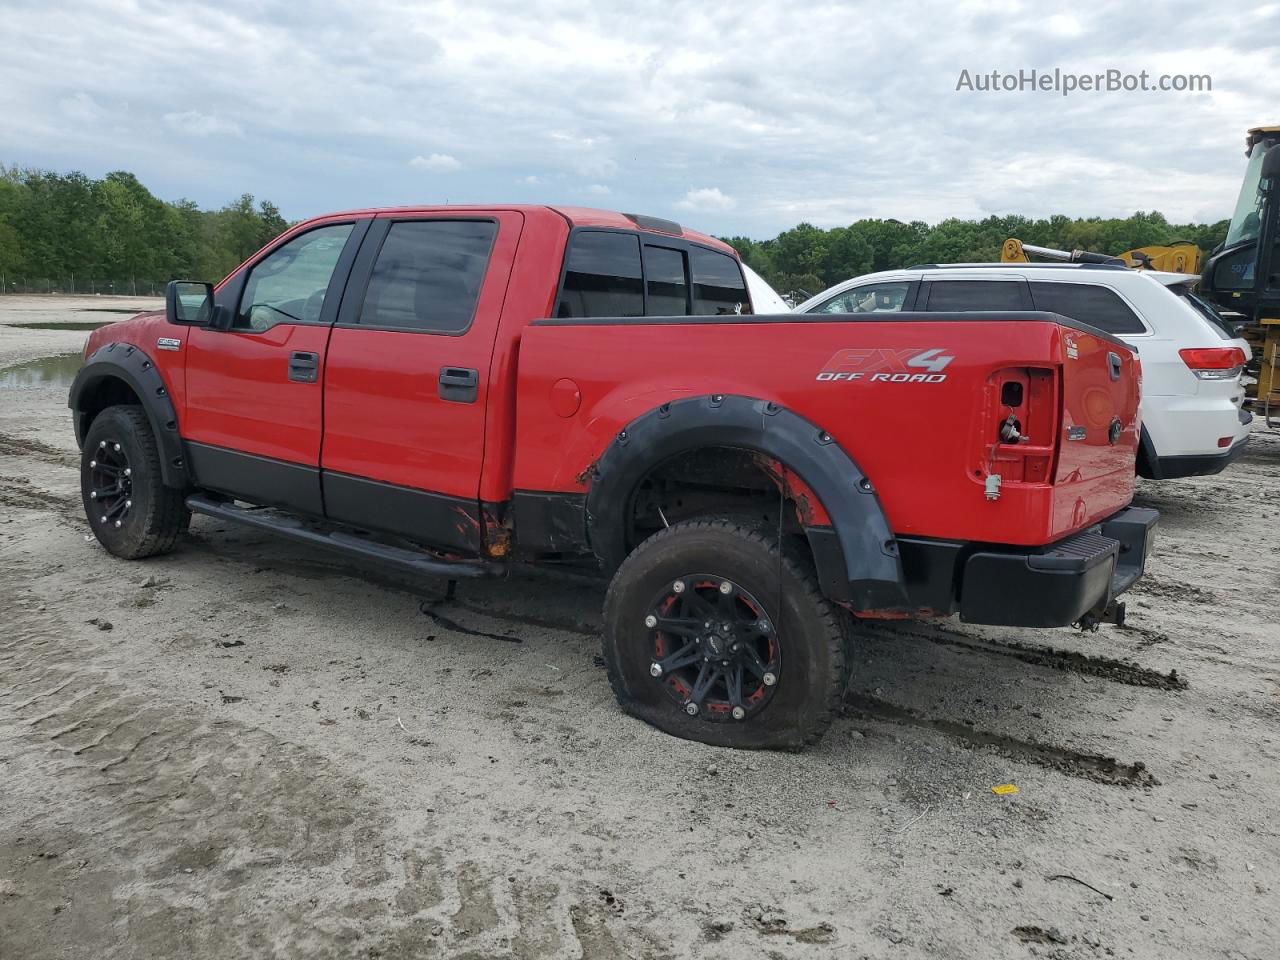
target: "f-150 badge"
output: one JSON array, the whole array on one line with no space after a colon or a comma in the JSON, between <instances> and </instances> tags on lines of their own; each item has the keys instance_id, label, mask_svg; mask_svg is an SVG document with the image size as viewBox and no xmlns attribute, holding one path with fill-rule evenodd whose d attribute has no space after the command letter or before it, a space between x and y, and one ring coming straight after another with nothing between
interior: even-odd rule
<instances>
[{"instance_id":1,"label":"f-150 badge","mask_svg":"<svg viewBox=\"0 0 1280 960\"><path fill-rule=\"evenodd\" d=\"M838 350L815 377L819 381L850 381L909 383L938 383L946 380L947 375L942 372L955 357L951 355L944 355L944 348L934 348L921 351L916 348L903 349L885 348L859 348Z\"/></svg>"},{"instance_id":2,"label":"f-150 badge","mask_svg":"<svg viewBox=\"0 0 1280 960\"><path fill-rule=\"evenodd\" d=\"M161 350L172 351L176 351L180 349L182 343L181 339L165 337L160 337L157 341L157 348Z\"/></svg>"}]
</instances>

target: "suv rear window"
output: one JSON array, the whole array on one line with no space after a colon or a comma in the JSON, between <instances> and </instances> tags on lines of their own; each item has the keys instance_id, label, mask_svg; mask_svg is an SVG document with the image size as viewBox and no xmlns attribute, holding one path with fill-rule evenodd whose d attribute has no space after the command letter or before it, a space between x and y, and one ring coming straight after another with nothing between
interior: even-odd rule
<instances>
[{"instance_id":1,"label":"suv rear window","mask_svg":"<svg viewBox=\"0 0 1280 960\"><path fill-rule=\"evenodd\" d=\"M1126 303L1113 291L1106 287L1090 284L1049 281L1032 281L1030 285L1036 309L1055 313L1090 325L1112 334L1138 334L1147 332L1142 321Z\"/></svg>"},{"instance_id":2,"label":"suv rear window","mask_svg":"<svg viewBox=\"0 0 1280 960\"><path fill-rule=\"evenodd\" d=\"M1204 318L1222 339L1230 340L1238 338L1240 335L1222 315L1210 304L1206 301L1184 289L1184 290L1174 292L1184 300Z\"/></svg>"},{"instance_id":3,"label":"suv rear window","mask_svg":"<svg viewBox=\"0 0 1280 960\"><path fill-rule=\"evenodd\" d=\"M1019 280L934 280L930 284L926 309L930 311L1007 311L1031 309L1030 298L1023 282Z\"/></svg>"},{"instance_id":4,"label":"suv rear window","mask_svg":"<svg viewBox=\"0 0 1280 960\"><path fill-rule=\"evenodd\" d=\"M566 272L556 313L556 317L638 317L644 315L644 296L639 237L634 234L585 231L575 234L569 251Z\"/></svg>"}]
</instances>

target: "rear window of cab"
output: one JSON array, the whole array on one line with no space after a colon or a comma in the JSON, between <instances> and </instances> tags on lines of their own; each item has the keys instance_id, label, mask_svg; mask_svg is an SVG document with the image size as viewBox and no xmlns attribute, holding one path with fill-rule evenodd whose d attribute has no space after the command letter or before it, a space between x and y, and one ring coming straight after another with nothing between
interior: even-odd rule
<instances>
[{"instance_id":1,"label":"rear window of cab","mask_svg":"<svg viewBox=\"0 0 1280 960\"><path fill-rule=\"evenodd\" d=\"M734 257L675 238L619 231L579 230L572 234L557 302L556 317L567 318L726 315L751 312L751 303L742 270Z\"/></svg>"}]
</instances>

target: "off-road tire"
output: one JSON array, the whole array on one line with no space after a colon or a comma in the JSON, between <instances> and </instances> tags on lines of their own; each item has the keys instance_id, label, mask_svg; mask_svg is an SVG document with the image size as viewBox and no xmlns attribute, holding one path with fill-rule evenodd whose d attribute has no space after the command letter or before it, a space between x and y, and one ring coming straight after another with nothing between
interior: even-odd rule
<instances>
[{"instance_id":1,"label":"off-road tire","mask_svg":"<svg viewBox=\"0 0 1280 960\"><path fill-rule=\"evenodd\" d=\"M81 453L81 486L86 515L95 536L108 552L125 559L139 559L169 552L189 525L190 513L185 505L182 491L165 486L162 478L159 449L148 419L140 406L116 405L103 410L94 420L85 437ZM119 527L112 518L103 523L101 507L90 497L94 486L92 465L103 442L120 445L131 472L131 505L121 517Z\"/></svg>"},{"instance_id":2,"label":"off-road tire","mask_svg":"<svg viewBox=\"0 0 1280 960\"><path fill-rule=\"evenodd\" d=\"M776 536L745 519L697 519L675 524L645 540L626 558L613 577L605 600L603 653L611 686L623 710L674 736L718 746L752 749L800 749L819 740L836 715L848 681L849 618L822 595L808 554L786 542L780 547ZM771 698L759 711L740 721L688 715L672 692L650 672L654 657L652 632L644 622L656 593L674 580L700 573L730 579L759 600L776 629L784 663Z\"/></svg>"}]
</instances>

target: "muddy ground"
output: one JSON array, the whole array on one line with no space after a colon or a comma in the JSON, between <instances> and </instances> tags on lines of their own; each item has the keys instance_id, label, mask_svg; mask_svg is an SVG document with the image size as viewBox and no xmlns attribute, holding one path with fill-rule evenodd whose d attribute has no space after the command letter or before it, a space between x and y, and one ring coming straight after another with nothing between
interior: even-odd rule
<instances>
[{"instance_id":1,"label":"muddy ground","mask_svg":"<svg viewBox=\"0 0 1280 960\"><path fill-rule=\"evenodd\" d=\"M620 713L598 660L600 584L527 572L507 582L464 583L455 602L438 602L444 586L357 574L337 561L201 518L173 555L135 564L114 560L85 535L65 385L55 363L0 377L0 958L475 957L1275 958L1280 927L1280 741L1280 556L1280 434L1258 430L1247 456L1223 476L1140 486L1138 502L1163 511L1159 551L1129 602L1130 627L1089 634L920 624L862 631L847 710L819 746L799 755L726 752L669 738ZM79 349L83 331L24 329L9 324L119 320L137 301L0 297L0 368Z\"/></svg>"}]
</instances>

